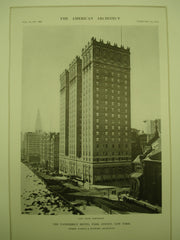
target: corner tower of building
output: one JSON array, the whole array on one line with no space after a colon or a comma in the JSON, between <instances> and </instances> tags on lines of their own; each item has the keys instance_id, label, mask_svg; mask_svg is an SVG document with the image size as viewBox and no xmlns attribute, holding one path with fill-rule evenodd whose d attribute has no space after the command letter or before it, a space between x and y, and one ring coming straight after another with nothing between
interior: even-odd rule
<instances>
[{"instance_id":1,"label":"corner tower of building","mask_svg":"<svg viewBox=\"0 0 180 240\"><path fill-rule=\"evenodd\" d=\"M111 45L110 42L104 43L102 40L98 41L93 37L88 44L82 51L82 150L83 172L83 180L93 184L110 184L115 181L126 178L131 171L131 156L130 133L131 126L130 107L130 48L118 47L117 44Z\"/></svg>"}]
</instances>

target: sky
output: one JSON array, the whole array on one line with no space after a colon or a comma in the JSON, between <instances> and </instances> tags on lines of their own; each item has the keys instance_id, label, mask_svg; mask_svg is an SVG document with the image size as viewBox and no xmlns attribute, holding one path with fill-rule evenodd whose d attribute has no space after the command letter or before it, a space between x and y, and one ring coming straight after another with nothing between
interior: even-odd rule
<instances>
[{"instance_id":1,"label":"sky","mask_svg":"<svg viewBox=\"0 0 180 240\"><path fill-rule=\"evenodd\" d=\"M121 44L121 26L70 26L30 26L24 27L23 33L22 66L22 131L34 131L38 108L41 116L42 128L45 131L59 131L60 102L59 93L59 75L67 68L77 54L81 56L81 50L90 40L93 35L98 41L101 37L105 42L109 40L112 44L117 43L119 47ZM156 26L122 26L122 43L125 47L129 46L131 54L130 56L131 66L131 128L143 129L143 120L160 118L160 84L159 61L159 52L158 29Z\"/></svg>"}]
</instances>

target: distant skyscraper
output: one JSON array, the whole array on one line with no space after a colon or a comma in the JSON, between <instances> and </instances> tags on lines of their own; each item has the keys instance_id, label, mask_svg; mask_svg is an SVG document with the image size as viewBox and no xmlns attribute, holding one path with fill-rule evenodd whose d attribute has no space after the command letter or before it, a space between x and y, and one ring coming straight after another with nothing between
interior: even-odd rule
<instances>
[{"instance_id":1,"label":"distant skyscraper","mask_svg":"<svg viewBox=\"0 0 180 240\"><path fill-rule=\"evenodd\" d=\"M35 127L35 131L37 132L41 132L42 130L42 126L40 114L40 110L38 109L36 118Z\"/></svg>"}]
</instances>

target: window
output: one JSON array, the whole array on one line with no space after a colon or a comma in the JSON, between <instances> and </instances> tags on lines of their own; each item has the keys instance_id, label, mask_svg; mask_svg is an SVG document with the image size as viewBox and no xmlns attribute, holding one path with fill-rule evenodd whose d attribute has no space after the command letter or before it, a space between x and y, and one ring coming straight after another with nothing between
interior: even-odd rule
<instances>
[{"instance_id":1,"label":"window","mask_svg":"<svg viewBox=\"0 0 180 240\"><path fill-rule=\"evenodd\" d=\"M99 138L96 138L97 143L99 140Z\"/></svg>"}]
</instances>

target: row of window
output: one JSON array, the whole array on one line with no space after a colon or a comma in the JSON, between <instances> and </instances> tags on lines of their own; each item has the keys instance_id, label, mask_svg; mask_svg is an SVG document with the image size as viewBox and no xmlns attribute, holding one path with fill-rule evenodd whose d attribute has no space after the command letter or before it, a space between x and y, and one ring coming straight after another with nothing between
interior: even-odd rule
<instances>
[{"instance_id":1,"label":"row of window","mask_svg":"<svg viewBox=\"0 0 180 240\"><path fill-rule=\"evenodd\" d=\"M127 73L122 74L124 73L119 74L121 73L119 73L117 74L118 78L111 77L107 76L100 75L98 74L96 75L96 79L98 79L102 78L100 79L104 78L105 80L109 80L108 79L112 81L113 83L117 78L118 83L120 80L119 76L120 77L124 77L126 80L128 77ZM109 71L109 75L110 73L113 77L114 75L113 71L111 74Z\"/></svg>"},{"instance_id":2,"label":"row of window","mask_svg":"<svg viewBox=\"0 0 180 240\"><path fill-rule=\"evenodd\" d=\"M110 134L114 136L115 134L115 132L112 131L112 132L105 131L104 134L106 135L110 135ZM118 132L116 132L116 136L117 135L122 135L122 133ZM96 131L96 135L99 135L99 131ZM128 134L128 132L125 132L124 135L127 136ZM102 132L101 133L102 135Z\"/></svg>"},{"instance_id":3,"label":"row of window","mask_svg":"<svg viewBox=\"0 0 180 240\"><path fill-rule=\"evenodd\" d=\"M96 152L96 154L94 155L99 156L103 156L116 155L123 155L123 154L127 155L130 153L126 152Z\"/></svg>"},{"instance_id":4,"label":"row of window","mask_svg":"<svg viewBox=\"0 0 180 240\"><path fill-rule=\"evenodd\" d=\"M126 103L121 103L123 102L119 103L121 102L116 102L116 105L114 101L109 101L109 104L110 102L112 106L113 105L114 107L114 105L119 107L122 106L126 107L129 105ZM101 104L105 103L107 106L108 102L107 100L103 101L101 101ZM98 99L96 99L96 104L99 104L100 100ZM119 98L116 99L120 100L120 96ZM85 105L82 106L85 107ZM89 106L91 105L86 105ZM105 107L107 107L106 105Z\"/></svg>"},{"instance_id":5,"label":"row of window","mask_svg":"<svg viewBox=\"0 0 180 240\"><path fill-rule=\"evenodd\" d=\"M118 85L114 87L113 85L112 88L116 88L114 89L116 90L112 89L112 91L110 88L106 89L108 88L103 89L103 88L100 89L101 91L102 94L104 90L106 94L107 93L111 91L111 93L113 93L117 92L119 94L122 92L119 90L117 90L117 88L120 88L120 85ZM124 95L127 95L127 91L123 91L122 93L124 93ZM99 92L99 87L96 87L96 91ZM127 86L124 86L125 89L127 89Z\"/></svg>"},{"instance_id":6,"label":"row of window","mask_svg":"<svg viewBox=\"0 0 180 240\"><path fill-rule=\"evenodd\" d=\"M109 96L105 95L105 100L106 98L105 103L106 104L111 104L113 107L115 103L111 101L107 102L109 101L107 101L108 97ZM128 101L128 98L127 97L123 97L123 99L122 100L126 102ZM98 100L99 96L99 93L96 93L96 97ZM120 106L120 103L117 103L118 106ZM102 96L102 95L101 94L101 96ZM113 99L114 99L114 98L113 97ZM120 98L119 99L120 101Z\"/></svg>"},{"instance_id":7,"label":"row of window","mask_svg":"<svg viewBox=\"0 0 180 240\"><path fill-rule=\"evenodd\" d=\"M103 122L108 123L108 119L100 119L103 120ZM123 121L124 124L127 125L128 124L128 121L127 120ZM99 118L96 118L96 123L99 123ZM110 123L113 125L114 124L114 121ZM111 118L110 121L112 121ZM84 122L84 121L83 122ZM102 121L101 121L102 122Z\"/></svg>"},{"instance_id":8,"label":"row of window","mask_svg":"<svg viewBox=\"0 0 180 240\"><path fill-rule=\"evenodd\" d=\"M107 141L105 142L110 141L115 141L115 140L120 142L121 140L121 138L116 138L110 137L108 140L108 137L106 137L102 139L104 140L102 141ZM96 142L100 142L98 141L100 140L98 136L96 139ZM128 138L124 139L124 141L128 142L128 139L126 139ZM127 135L125 134L127 136L129 135L127 133ZM106 135L108 135L107 133Z\"/></svg>"},{"instance_id":9,"label":"row of window","mask_svg":"<svg viewBox=\"0 0 180 240\"><path fill-rule=\"evenodd\" d=\"M107 117L109 115L111 115L106 112L104 114L104 112L100 114L99 112L96 112L96 117L99 117L101 114L101 116L104 115ZM119 118L122 116L120 114L116 114L112 113L111 116L112 118L116 116ZM127 119L128 118L127 114L123 114L123 117Z\"/></svg>"},{"instance_id":10,"label":"row of window","mask_svg":"<svg viewBox=\"0 0 180 240\"><path fill-rule=\"evenodd\" d=\"M99 111L101 109L102 109L106 112L109 111L107 112L112 112L113 113L115 111L119 113L120 113L120 112L124 114L122 115L123 117L125 112L127 114L128 111L127 108L122 109L115 107L117 108L112 107L108 108L109 107L104 107L104 106L100 108L99 106L96 106L96 110ZM101 112L102 115L104 113L105 115L104 111L103 113ZM86 111L83 112L86 113Z\"/></svg>"},{"instance_id":11,"label":"row of window","mask_svg":"<svg viewBox=\"0 0 180 240\"><path fill-rule=\"evenodd\" d=\"M110 144L107 143L105 144L100 145L102 144L96 144L96 148L98 148L102 146L103 148L106 147L104 148L112 147L113 148L118 147L118 148L122 147L122 144L114 144L110 143ZM126 148L128 148L128 144L127 143L123 146Z\"/></svg>"},{"instance_id":12,"label":"row of window","mask_svg":"<svg viewBox=\"0 0 180 240\"><path fill-rule=\"evenodd\" d=\"M108 125L104 125L105 130L106 129L110 129L111 127L112 130L116 129L121 130L121 128L118 124L118 126L111 125L110 128ZM96 128L97 129L99 129L99 125L97 123ZM128 130L128 127L127 126L124 128L122 129ZM101 125L101 130L103 128Z\"/></svg>"}]
</instances>

